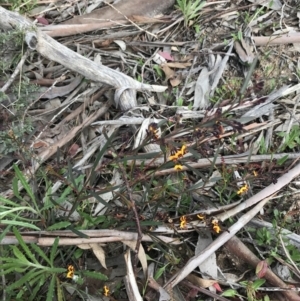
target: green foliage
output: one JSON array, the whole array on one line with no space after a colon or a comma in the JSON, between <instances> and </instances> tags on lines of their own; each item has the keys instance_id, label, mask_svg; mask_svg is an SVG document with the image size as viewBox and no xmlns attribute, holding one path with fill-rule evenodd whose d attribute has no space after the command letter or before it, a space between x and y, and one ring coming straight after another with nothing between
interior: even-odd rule
<instances>
[{"instance_id":1,"label":"green foliage","mask_svg":"<svg viewBox=\"0 0 300 301\"><path fill-rule=\"evenodd\" d=\"M50 251L50 256L47 255L41 248L34 244L27 246L18 231L14 226L13 231L18 241L19 246L10 246L11 251L8 257L0 257L1 264L0 276L5 275L7 279L16 272L21 276L18 280L6 285L6 291L9 296L15 296L19 300L40 300L38 296L39 292L46 282L50 280L50 284L47 289L47 293L46 300L53 300L55 292L55 288L59 280L58 276L67 270L64 268L59 268L55 267L54 262L57 254L58 242L58 238L55 239Z\"/></svg>"},{"instance_id":2,"label":"green foliage","mask_svg":"<svg viewBox=\"0 0 300 301\"><path fill-rule=\"evenodd\" d=\"M159 78L162 78L163 76L163 72L160 66L158 65L154 65L153 68Z\"/></svg>"},{"instance_id":3,"label":"green foliage","mask_svg":"<svg viewBox=\"0 0 300 301\"><path fill-rule=\"evenodd\" d=\"M205 1L201 2L201 0L177 0L177 4L176 8L177 8L183 13L184 19L184 24L186 27L188 26L190 21L195 18L199 15L201 10L205 4L207 2Z\"/></svg>"},{"instance_id":4,"label":"green foliage","mask_svg":"<svg viewBox=\"0 0 300 301\"><path fill-rule=\"evenodd\" d=\"M258 229L256 233L257 233L257 243L260 245L269 245L269 247L274 239L274 238L272 234L268 228L265 227Z\"/></svg>"},{"instance_id":5,"label":"green foliage","mask_svg":"<svg viewBox=\"0 0 300 301\"><path fill-rule=\"evenodd\" d=\"M282 151L288 148L291 150L300 145L300 129L299 125L293 125L289 133L281 132L276 134L280 137L284 138L284 143L280 149Z\"/></svg>"},{"instance_id":6,"label":"green foliage","mask_svg":"<svg viewBox=\"0 0 300 301\"><path fill-rule=\"evenodd\" d=\"M241 41L242 39L242 34L243 36L242 31L239 30L237 34L231 34L234 40L237 41Z\"/></svg>"},{"instance_id":7,"label":"green foliage","mask_svg":"<svg viewBox=\"0 0 300 301\"><path fill-rule=\"evenodd\" d=\"M16 11L22 14L23 13L25 13L33 9L37 4L37 0L29 0L25 1L21 0L4 0L4 3L10 4L11 5L10 9L14 11Z\"/></svg>"}]
</instances>

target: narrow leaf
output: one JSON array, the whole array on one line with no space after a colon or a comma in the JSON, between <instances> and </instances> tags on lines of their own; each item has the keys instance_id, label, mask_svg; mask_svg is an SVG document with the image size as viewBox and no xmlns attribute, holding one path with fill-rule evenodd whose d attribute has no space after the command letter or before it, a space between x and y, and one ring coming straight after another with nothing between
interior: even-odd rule
<instances>
[{"instance_id":1,"label":"narrow leaf","mask_svg":"<svg viewBox=\"0 0 300 301\"><path fill-rule=\"evenodd\" d=\"M61 222L54 224L47 228L48 231L56 230L60 229L64 229L70 225L71 225L71 223L67 221L62 221L64 222Z\"/></svg>"},{"instance_id":2,"label":"narrow leaf","mask_svg":"<svg viewBox=\"0 0 300 301\"><path fill-rule=\"evenodd\" d=\"M48 257L43 251L40 247L35 244L31 244L30 247L41 257L50 265L51 265L50 259Z\"/></svg>"},{"instance_id":3,"label":"narrow leaf","mask_svg":"<svg viewBox=\"0 0 300 301\"><path fill-rule=\"evenodd\" d=\"M30 258L35 264L39 264L34 255L25 243L23 239L22 238L22 237L15 227L13 227L13 231L20 245L25 252L29 259Z\"/></svg>"},{"instance_id":4,"label":"narrow leaf","mask_svg":"<svg viewBox=\"0 0 300 301\"><path fill-rule=\"evenodd\" d=\"M52 267L53 265L54 260L57 250L59 241L59 237L56 237L56 238L52 246L50 254L50 263Z\"/></svg>"},{"instance_id":5,"label":"narrow leaf","mask_svg":"<svg viewBox=\"0 0 300 301\"><path fill-rule=\"evenodd\" d=\"M54 298L54 291L55 285L56 275L52 275L51 281L50 282L50 286L49 284L48 289L46 301L52 301Z\"/></svg>"}]
</instances>

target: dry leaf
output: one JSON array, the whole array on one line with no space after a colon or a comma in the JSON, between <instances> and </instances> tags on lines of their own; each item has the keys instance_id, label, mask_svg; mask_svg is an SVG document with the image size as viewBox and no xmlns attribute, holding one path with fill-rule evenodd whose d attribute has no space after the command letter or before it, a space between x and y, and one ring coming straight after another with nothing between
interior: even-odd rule
<instances>
[{"instance_id":1,"label":"dry leaf","mask_svg":"<svg viewBox=\"0 0 300 301\"><path fill-rule=\"evenodd\" d=\"M165 64L168 65L166 66L173 68L184 69L191 66L193 64L189 62L182 63L184 62L169 62Z\"/></svg>"},{"instance_id":2,"label":"dry leaf","mask_svg":"<svg viewBox=\"0 0 300 301\"><path fill-rule=\"evenodd\" d=\"M146 275L147 269L147 258L143 247L141 243L139 250L138 257L142 266L144 274L145 275ZM125 241L121 241L128 246L133 250L135 250L136 245L136 241L129 241L123 240Z\"/></svg>"},{"instance_id":3,"label":"dry leaf","mask_svg":"<svg viewBox=\"0 0 300 301\"><path fill-rule=\"evenodd\" d=\"M80 244L76 246L79 248L85 250L91 249L91 246L88 244Z\"/></svg>"},{"instance_id":4,"label":"dry leaf","mask_svg":"<svg viewBox=\"0 0 300 301\"><path fill-rule=\"evenodd\" d=\"M204 67L198 77L195 88L195 94L194 99L193 110L202 109L206 109L209 105L209 96L210 88L209 79L209 75L208 68Z\"/></svg>"},{"instance_id":5,"label":"dry leaf","mask_svg":"<svg viewBox=\"0 0 300 301\"><path fill-rule=\"evenodd\" d=\"M174 78L170 79L170 84L173 86L171 87L175 87L177 86L182 82L182 78L181 74L179 74Z\"/></svg>"},{"instance_id":6,"label":"dry leaf","mask_svg":"<svg viewBox=\"0 0 300 301\"><path fill-rule=\"evenodd\" d=\"M78 150L80 147L78 144L74 143L70 148L68 152L68 155L72 158L76 155Z\"/></svg>"},{"instance_id":7,"label":"dry leaf","mask_svg":"<svg viewBox=\"0 0 300 301\"><path fill-rule=\"evenodd\" d=\"M88 245L92 248L93 252L101 264L105 269L107 269L105 259L105 252L103 248L98 244L96 243L92 243L94 244L90 244Z\"/></svg>"},{"instance_id":8,"label":"dry leaf","mask_svg":"<svg viewBox=\"0 0 300 301\"><path fill-rule=\"evenodd\" d=\"M166 78L166 80L170 80L169 79L174 77L175 75L175 71L170 68L169 68L167 64L162 64L161 67L165 74Z\"/></svg>"},{"instance_id":9,"label":"dry leaf","mask_svg":"<svg viewBox=\"0 0 300 301\"><path fill-rule=\"evenodd\" d=\"M33 148L37 149L43 147L49 147L49 144L43 141L39 140L37 141L33 144Z\"/></svg>"},{"instance_id":10,"label":"dry leaf","mask_svg":"<svg viewBox=\"0 0 300 301\"><path fill-rule=\"evenodd\" d=\"M188 280L194 284L194 285L199 286L205 288L209 287L213 285L218 282L216 280L204 279L192 274L191 274L187 276L187 280Z\"/></svg>"},{"instance_id":11,"label":"dry leaf","mask_svg":"<svg viewBox=\"0 0 300 301\"><path fill-rule=\"evenodd\" d=\"M159 51L158 54L167 60L172 61L174 61L174 59L172 55L168 52Z\"/></svg>"}]
</instances>

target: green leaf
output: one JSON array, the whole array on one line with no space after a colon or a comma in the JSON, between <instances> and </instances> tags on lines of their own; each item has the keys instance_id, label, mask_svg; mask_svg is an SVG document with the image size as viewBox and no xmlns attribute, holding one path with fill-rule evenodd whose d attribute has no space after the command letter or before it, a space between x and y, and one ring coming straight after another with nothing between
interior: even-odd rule
<instances>
[{"instance_id":1,"label":"green leaf","mask_svg":"<svg viewBox=\"0 0 300 301\"><path fill-rule=\"evenodd\" d=\"M13 192L16 197L21 200L23 200L19 193L18 182L18 178L14 177L16 178L13 178L12 184Z\"/></svg>"},{"instance_id":2,"label":"green leaf","mask_svg":"<svg viewBox=\"0 0 300 301\"><path fill-rule=\"evenodd\" d=\"M1 220L1 224L5 224L8 225L24 227L32 229L39 231L41 230L40 228L32 224L24 222L17 221L11 220Z\"/></svg>"},{"instance_id":3,"label":"green leaf","mask_svg":"<svg viewBox=\"0 0 300 301\"><path fill-rule=\"evenodd\" d=\"M98 272L82 271L82 273L84 276L96 279L102 280L104 281L108 280L108 277L105 275L99 272Z\"/></svg>"},{"instance_id":4,"label":"green leaf","mask_svg":"<svg viewBox=\"0 0 300 301\"><path fill-rule=\"evenodd\" d=\"M164 272L166 268L169 264L169 263L164 266L158 269L154 276L154 279L157 280L159 279Z\"/></svg>"},{"instance_id":5,"label":"green leaf","mask_svg":"<svg viewBox=\"0 0 300 301\"><path fill-rule=\"evenodd\" d=\"M4 204L6 204L14 207L19 206L19 204L12 201L1 196L0 197L0 201L1 205Z\"/></svg>"},{"instance_id":6,"label":"green leaf","mask_svg":"<svg viewBox=\"0 0 300 301\"><path fill-rule=\"evenodd\" d=\"M4 212L0 213L0 217L1 219L5 217L6 215L19 211L26 211L24 210L30 211L34 213L37 213L35 209L34 211L34 208L29 207L25 206L20 206L22 207L13 208L9 210L7 210Z\"/></svg>"},{"instance_id":7,"label":"green leaf","mask_svg":"<svg viewBox=\"0 0 300 301\"><path fill-rule=\"evenodd\" d=\"M25 243L20 234L15 227L13 227L13 231L20 245L25 252L29 259L30 258L35 264L39 264L34 255Z\"/></svg>"},{"instance_id":8,"label":"green leaf","mask_svg":"<svg viewBox=\"0 0 300 301\"><path fill-rule=\"evenodd\" d=\"M28 259L25 257L23 253L19 250L17 246L12 246L12 248L13 252L17 259L18 258L22 263L23 261L24 265L29 263Z\"/></svg>"},{"instance_id":9,"label":"green leaf","mask_svg":"<svg viewBox=\"0 0 300 301\"><path fill-rule=\"evenodd\" d=\"M9 231L10 233L11 225L9 225L1 232L0 237L0 244L4 238Z\"/></svg>"},{"instance_id":10,"label":"green leaf","mask_svg":"<svg viewBox=\"0 0 300 301\"><path fill-rule=\"evenodd\" d=\"M225 291L221 294L221 296L226 297L233 297L237 295L237 291L233 289L229 289Z\"/></svg>"},{"instance_id":11,"label":"green leaf","mask_svg":"<svg viewBox=\"0 0 300 301\"><path fill-rule=\"evenodd\" d=\"M63 301L63 292L61 287L59 278L57 276L56 278L57 294L57 300L59 301Z\"/></svg>"},{"instance_id":12,"label":"green leaf","mask_svg":"<svg viewBox=\"0 0 300 301\"><path fill-rule=\"evenodd\" d=\"M50 263L52 267L53 265L54 260L57 250L59 241L59 237L56 237L51 249L50 256Z\"/></svg>"},{"instance_id":13,"label":"green leaf","mask_svg":"<svg viewBox=\"0 0 300 301\"><path fill-rule=\"evenodd\" d=\"M48 289L46 301L52 301L54 298L54 292L55 284L56 276L54 275L53 274L50 282L50 286L49 284Z\"/></svg>"},{"instance_id":14,"label":"green leaf","mask_svg":"<svg viewBox=\"0 0 300 301\"><path fill-rule=\"evenodd\" d=\"M16 164L13 164L13 167L17 177L20 181L22 185L30 197L32 201L34 201L35 204L35 197L33 192L26 179L23 174L20 170Z\"/></svg>"},{"instance_id":15,"label":"green leaf","mask_svg":"<svg viewBox=\"0 0 300 301\"><path fill-rule=\"evenodd\" d=\"M50 259L47 256L40 247L35 244L31 244L30 247L41 257L50 265L51 265Z\"/></svg>"},{"instance_id":16,"label":"green leaf","mask_svg":"<svg viewBox=\"0 0 300 301\"><path fill-rule=\"evenodd\" d=\"M284 164L288 158L288 155L286 155L281 158L277 160L277 164L280 166Z\"/></svg>"},{"instance_id":17,"label":"green leaf","mask_svg":"<svg viewBox=\"0 0 300 301\"><path fill-rule=\"evenodd\" d=\"M48 231L56 230L60 229L64 229L70 225L71 225L71 223L67 221L62 221L64 222L59 222L55 224L54 224L47 228Z\"/></svg>"},{"instance_id":18,"label":"green leaf","mask_svg":"<svg viewBox=\"0 0 300 301\"><path fill-rule=\"evenodd\" d=\"M14 282L8 286L7 285L7 290L9 291L23 286L25 283L30 281L31 284L33 284L39 280L39 275L45 271L41 270L36 271L35 269L31 269L31 270L18 280L15 282Z\"/></svg>"},{"instance_id":19,"label":"green leaf","mask_svg":"<svg viewBox=\"0 0 300 301\"><path fill-rule=\"evenodd\" d=\"M254 281L252 285L253 289L257 290L257 289L263 285L266 281L265 279L258 279Z\"/></svg>"}]
</instances>

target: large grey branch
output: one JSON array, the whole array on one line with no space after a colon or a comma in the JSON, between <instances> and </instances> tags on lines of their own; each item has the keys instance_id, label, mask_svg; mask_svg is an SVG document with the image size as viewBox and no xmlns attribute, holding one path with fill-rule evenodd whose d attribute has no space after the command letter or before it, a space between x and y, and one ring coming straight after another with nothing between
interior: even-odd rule
<instances>
[{"instance_id":1,"label":"large grey branch","mask_svg":"<svg viewBox=\"0 0 300 301\"><path fill-rule=\"evenodd\" d=\"M136 106L135 90L145 91L163 92L167 87L162 86L143 84L122 73L102 65L98 64L66 47L39 30L31 21L16 13L3 9L5 8L0 7L0 28L8 30L19 28L25 31L25 40L30 49L38 51L42 56L57 62L63 65L67 68L77 72L81 74L85 77L94 81L104 83L114 87L118 90L123 92L118 94L120 98L119 103L122 110L126 110Z\"/></svg>"}]
</instances>

